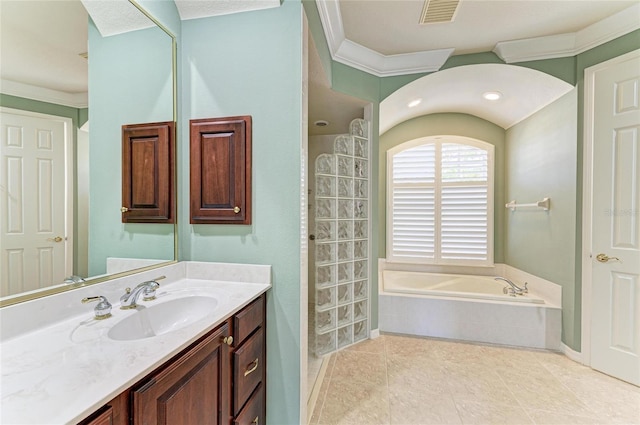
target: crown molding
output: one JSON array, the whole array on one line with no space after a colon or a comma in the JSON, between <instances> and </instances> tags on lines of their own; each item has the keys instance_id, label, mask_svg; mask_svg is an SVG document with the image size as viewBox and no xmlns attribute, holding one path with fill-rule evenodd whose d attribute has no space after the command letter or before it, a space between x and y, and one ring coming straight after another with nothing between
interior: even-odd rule
<instances>
[{"instance_id":1,"label":"crown molding","mask_svg":"<svg viewBox=\"0 0 640 425\"><path fill-rule=\"evenodd\" d=\"M338 1L334 0L316 2L332 59L336 61L379 77L410 74L425 72L433 72L439 70L455 50L452 48L418 52L414 53L393 55L384 55L345 38L345 36Z\"/></svg>"},{"instance_id":2,"label":"crown molding","mask_svg":"<svg viewBox=\"0 0 640 425\"><path fill-rule=\"evenodd\" d=\"M0 82L0 92L3 94L45 102L65 106L76 108L88 108L88 93L69 93L40 87L3 79Z\"/></svg>"},{"instance_id":3,"label":"crown molding","mask_svg":"<svg viewBox=\"0 0 640 425\"><path fill-rule=\"evenodd\" d=\"M640 2L607 18L593 24L577 32L557 35L497 43L494 52L507 63L512 63L574 56L636 30L640 28Z\"/></svg>"},{"instance_id":4,"label":"crown molding","mask_svg":"<svg viewBox=\"0 0 640 425\"><path fill-rule=\"evenodd\" d=\"M345 35L338 0L318 0L316 3L332 59L336 61L379 77L438 71L454 52L454 48L393 55L384 55L347 39ZM589 26L577 32L536 38L499 42L493 50L505 63L512 63L574 56L640 28L640 3L633 6Z\"/></svg>"}]
</instances>

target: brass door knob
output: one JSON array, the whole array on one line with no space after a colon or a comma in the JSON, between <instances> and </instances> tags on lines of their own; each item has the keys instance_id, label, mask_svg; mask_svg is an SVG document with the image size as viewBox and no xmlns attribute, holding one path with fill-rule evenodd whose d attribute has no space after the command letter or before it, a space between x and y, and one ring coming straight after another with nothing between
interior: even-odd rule
<instances>
[{"instance_id":1,"label":"brass door knob","mask_svg":"<svg viewBox=\"0 0 640 425\"><path fill-rule=\"evenodd\" d=\"M231 346L233 342L233 337L231 336L227 336L223 338L222 342L228 345Z\"/></svg>"},{"instance_id":2,"label":"brass door knob","mask_svg":"<svg viewBox=\"0 0 640 425\"><path fill-rule=\"evenodd\" d=\"M120 211L123 213L125 213L129 211L129 209L128 208L123 206L124 207L121 207Z\"/></svg>"},{"instance_id":3,"label":"brass door knob","mask_svg":"<svg viewBox=\"0 0 640 425\"><path fill-rule=\"evenodd\" d=\"M596 255L596 260L602 263L605 263L611 260L621 261L616 257L610 257L603 253Z\"/></svg>"},{"instance_id":4,"label":"brass door knob","mask_svg":"<svg viewBox=\"0 0 640 425\"><path fill-rule=\"evenodd\" d=\"M47 238L47 241L50 241L58 243L64 240L63 239L63 238L59 236L54 237L56 238Z\"/></svg>"},{"instance_id":5,"label":"brass door knob","mask_svg":"<svg viewBox=\"0 0 640 425\"><path fill-rule=\"evenodd\" d=\"M240 213L241 209L240 207L236 206L235 206L233 210L234 213L236 214Z\"/></svg>"}]
</instances>

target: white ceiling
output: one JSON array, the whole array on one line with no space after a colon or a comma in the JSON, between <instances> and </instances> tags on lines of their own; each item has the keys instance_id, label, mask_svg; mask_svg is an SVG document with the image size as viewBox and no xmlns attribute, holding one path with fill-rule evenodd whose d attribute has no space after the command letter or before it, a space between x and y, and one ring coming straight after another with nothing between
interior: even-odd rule
<instances>
[{"instance_id":1,"label":"white ceiling","mask_svg":"<svg viewBox=\"0 0 640 425\"><path fill-rule=\"evenodd\" d=\"M422 25L418 24L425 0L327 0L316 2L331 54L334 60L381 77L439 71L406 85L382 101L380 108L380 133L385 132L394 125L416 116L439 112L460 112L479 116L506 129L552 102L571 89L570 85L546 74L520 67L507 65L478 65L439 70L451 56L470 53L493 52L508 64L533 60L573 56L625 34L640 28L640 1L591 0L462 0L452 22ZM487 91L500 91L504 96L499 102L488 102L480 96ZM423 101L417 106L409 108L407 103L419 98Z\"/></svg>"},{"instance_id":2,"label":"white ceiling","mask_svg":"<svg viewBox=\"0 0 640 425\"><path fill-rule=\"evenodd\" d=\"M632 6L638 2L609 0L605 1L525 1L513 1L461 0L452 23L419 25L419 20L424 0L354 1L342 0L339 5L346 38L356 43L385 55L392 55L454 47L454 55L492 51L499 42L576 32L603 19Z\"/></svg>"},{"instance_id":3,"label":"white ceiling","mask_svg":"<svg viewBox=\"0 0 640 425\"><path fill-rule=\"evenodd\" d=\"M419 25L418 21L424 2L420 0L318 0L317 4L333 59L380 76L440 70L443 63L453 54L493 51L508 63L530 59L571 56L640 27L640 1L596 0L462 0L453 23ZM79 0L52 1L48 0L0 0L0 72L2 91L20 95L22 88L35 86L66 96L71 100L57 102L74 106L86 105L87 61L78 55L86 52L87 14ZM539 90L532 82L541 80L538 75L522 83L515 79L523 75L508 73L515 67L505 67L504 71L472 72L470 68L441 71L409 85L387 98L382 104L381 121L383 128L419 114L448 110L483 116L505 128L566 92L567 88L560 83L558 91ZM353 117L361 117L366 102L332 91L312 47L310 54L310 93L309 118L311 135L346 132L346 125ZM246 10L280 6L280 0L175 0L182 20ZM487 106L476 95L488 86L505 94L501 113L497 103ZM114 5L127 0L83 0L87 3ZM408 109L405 104L417 97L428 99L415 108ZM331 125L321 128L312 126L315 120L327 120ZM533 103L513 117L512 111L529 103ZM117 19L106 27L122 22ZM545 99L540 99L541 92L547 93Z\"/></svg>"},{"instance_id":4,"label":"white ceiling","mask_svg":"<svg viewBox=\"0 0 640 425\"><path fill-rule=\"evenodd\" d=\"M79 55L87 52L87 13L79 1L28 1L0 0L0 74L4 92L5 86L12 83L40 87L70 94L81 94L87 92L87 60Z\"/></svg>"}]
</instances>

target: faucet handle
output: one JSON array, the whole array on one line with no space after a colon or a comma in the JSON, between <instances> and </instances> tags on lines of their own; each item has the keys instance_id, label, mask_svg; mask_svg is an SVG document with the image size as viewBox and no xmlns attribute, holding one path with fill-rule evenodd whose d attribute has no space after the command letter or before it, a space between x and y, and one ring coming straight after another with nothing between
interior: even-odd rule
<instances>
[{"instance_id":1,"label":"faucet handle","mask_svg":"<svg viewBox=\"0 0 640 425\"><path fill-rule=\"evenodd\" d=\"M147 283L149 284L144 288L143 293L143 300L146 301L150 301L156 299L156 291L160 286L161 285L154 280Z\"/></svg>"},{"instance_id":2,"label":"faucet handle","mask_svg":"<svg viewBox=\"0 0 640 425\"><path fill-rule=\"evenodd\" d=\"M95 301L99 301L94 310L94 318L97 320L102 320L111 317L111 310L112 306L107 299L103 296L96 296L92 297L86 297L81 300L82 303L86 303Z\"/></svg>"}]
</instances>

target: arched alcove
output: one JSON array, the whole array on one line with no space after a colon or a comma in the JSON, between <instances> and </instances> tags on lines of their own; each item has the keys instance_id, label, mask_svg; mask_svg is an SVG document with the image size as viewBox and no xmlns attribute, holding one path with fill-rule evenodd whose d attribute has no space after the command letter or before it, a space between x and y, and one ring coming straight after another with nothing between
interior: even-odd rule
<instances>
[{"instance_id":1,"label":"arched alcove","mask_svg":"<svg viewBox=\"0 0 640 425\"><path fill-rule=\"evenodd\" d=\"M574 86L543 72L519 66L500 64L477 64L452 68L427 75L402 87L383 100L380 105L380 134L407 120L415 117L437 113L463 113L478 117L507 129L548 105L570 91ZM488 92L499 92L502 98L492 101L484 98L483 94ZM413 108L407 105L420 100Z\"/></svg>"}]
</instances>

